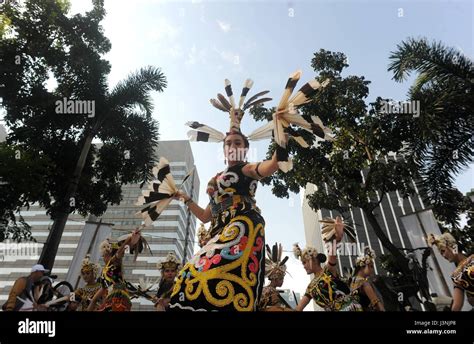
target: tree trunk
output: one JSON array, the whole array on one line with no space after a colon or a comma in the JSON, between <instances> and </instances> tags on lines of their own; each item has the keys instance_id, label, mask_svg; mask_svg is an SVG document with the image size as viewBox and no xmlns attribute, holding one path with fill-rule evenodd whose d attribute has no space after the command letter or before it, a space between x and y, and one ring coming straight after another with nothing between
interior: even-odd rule
<instances>
[{"instance_id":1,"label":"tree trunk","mask_svg":"<svg viewBox=\"0 0 474 344\"><path fill-rule=\"evenodd\" d=\"M380 240L382 244L393 256L397 262L399 267L405 275L410 275L411 273L408 267L408 261L406 257L393 245L389 238L385 235L374 214L372 210L364 209L363 210L367 217L370 224L374 231L376 235Z\"/></svg>"},{"instance_id":2,"label":"tree trunk","mask_svg":"<svg viewBox=\"0 0 474 344\"><path fill-rule=\"evenodd\" d=\"M92 141L95 134L95 130L92 130L86 137L82 148L81 153L76 165L73 176L70 180L67 190L62 200L47 239L43 247L38 263L43 265L47 269L52 269L54 265L55 259L65 226L67 220L71 209L70 202L76 193L79 182L87 157L89 153Z\"/></svg>"}]
</instances>

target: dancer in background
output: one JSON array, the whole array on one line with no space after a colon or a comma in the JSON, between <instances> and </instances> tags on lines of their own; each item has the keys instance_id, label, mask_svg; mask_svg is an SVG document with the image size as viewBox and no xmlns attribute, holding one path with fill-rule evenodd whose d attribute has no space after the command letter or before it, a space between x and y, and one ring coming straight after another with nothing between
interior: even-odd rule
<instances>
[{"instance_id":1,"label":"dancer in background","mask_svg":"<svg viewBox=\"0 0 474 344\"><path fill-rule=\"evenodd\" d=\"M79 302L77 309L79 311L87 311L90 303L96 293L101 289L101 285L98 280L98 276L100 267L99 265L90 261L90 255L86 255L82 262L80 273L82 278L85 282L85 286L79 288L74 291L76 298Z\"/></svg>"},{"instance_id":2,"label":"dancer in background","mask_svg":"<svg viewBox=\"0 0 474 344\"><path fill-rule=\"evenodd\" d=\"M374 287L368 279L374 274L374 268L375 252L369 248L366 248L365 252L357 258L355 263L356 267L353 274L350 285L351 293L358 301L361 305L364 311L385 311L383 302L379 299Z\"/></svg>"},{"instance_id":3,"label":"dancer in background","mask_svg":"<svg viewBox=\"0 0 474 344\"><path fill-rule=\"evenodd\" d=\"M460 311L463 307L465 295L470 305L474 307L474 253L467 257L467 256L458 251L458 244L454 237L449 233L443 233L442 235L438 236L430 234L427 239L429 246L436 246L443 257L450 262L455 264L456 268L451 276L454 285L453 296L453 302L451 308L452 311Z\"/></svg>"},{"instance_id":4,"label":"dancer in background","mask_svg":"<svg viewBox=\"0 0 474 344\"><path fill-rule=\"evenodd\" d=\"M329 260L324 254L320 253L313 247L308 247L303 250L295 243L294 250L295 257L300 259L305 269L308 274L315 274L307 288L305 294L296 308L297 311L302 311L312 299L322 308L326 311L362 311L362 307L350 293L350 289L339 277L337 269L337 254L336 250L332 250L329 255ZM344 224L339 216L334 220L332 220L332 228L324 228L323 230L326 234L331 232L331 236L325 236L328 240L332 239L339 243L342 239L344 232ZM327 264L321 265L327 261Z\"/></svg>"},{"instance_id":5,"label":"dancer in background","mask_svg":"<svg viewBox=\"0 0 474 344\"><path fill-rule=\"evenodd\" d=\"M170 252L163 261L158 263L157 266L161 273L161 278L159 283L157 292L154 300L157 311L166 311L168 308L171 295L174 285L176 276L181 268L179 261L174 253Z\"/></svg>"},{"instance_id":6,"label":"dancer in background","mask_svg":"<svg viewBox=\"0 0 474 344\"><path fill-rule=\"evenodd\" d=\"M283 253L282 245L275 243L271 249L267 244L266 248L267 257L265 261L265 275L271 283L263 288L262 295L259 304L259 311L293 311L290 306L283 298L277 288L282 287L287 268L285 264L288 259L287 256L282 259L282 251Z\"/></svg>"},{"instance_id":7,"label":"dancer in background","mask_svg":"<svg viewBox=\"0 0 474 344\"><path fill-rule=\"evenodd\" d=\"M96 304L100 297L105 299L98 308L99 311L130 311L132 305L123 275L122 268L122 262L125 252L127 246L135 246L141 238L139 230L134 230L125 240L118 243L113 243L110 239L106 239L100 246L101 253L105 264L100 277L101 288L95 294L87 310L92 311L96 309Z\"/></svg>"}]
</instances>

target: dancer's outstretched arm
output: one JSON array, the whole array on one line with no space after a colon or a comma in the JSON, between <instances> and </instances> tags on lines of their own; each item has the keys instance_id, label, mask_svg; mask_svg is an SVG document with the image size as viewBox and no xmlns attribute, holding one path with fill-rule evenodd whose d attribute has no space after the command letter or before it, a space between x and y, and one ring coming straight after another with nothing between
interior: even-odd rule
<instances>
[{"instance_id":1,"label":"dancer's outstretched arm","mask_svg":"<svg viewBox=\"0 0 474 344\"><path fill-rule=\"evenodd\" d=\"M279 169L278 164L276 152L273 155L271 160L267 160L257 163L250 163L246 165L242 168L242 171L245 175L255 179L259 179L264 178L270 176L274 173Z\"/></svg>"},{"instance_id":2,"label":"dancer's outstretched arm","mask_svg":"<svg viewBox=\"0 0 474 344\"><path fill-rule=\"evenodd\" d=\"M180 199L184 199L185 204L187 205L190 210L202 223L206 223L210 221L211 219L211 210L209 204L206 208L202 208L191 199L192 198L182 191L178 191L173 198L180 200Z\"/></svg>"}]
</instances>

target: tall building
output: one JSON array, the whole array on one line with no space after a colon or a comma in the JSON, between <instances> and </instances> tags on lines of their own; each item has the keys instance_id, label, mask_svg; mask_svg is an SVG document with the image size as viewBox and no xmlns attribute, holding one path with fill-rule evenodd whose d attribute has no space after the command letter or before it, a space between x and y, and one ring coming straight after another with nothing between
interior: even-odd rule
<instances>
[{"instance_id":1,"label":"tall building","mask_svg":"<svg viewBox=\"0 0 474 344\"><path fill-rule=\"evenodd\" d=\"M385 234L396 247L412 249L427 246L425 238L428 233L439 235L440 230L431 210L424 203L414 182L416 193L411 197L403 199L398 191L386 194L375 212L377 220ZM378 256L389 253L382 245L368 221L366 216L361 209L351 207L345 220L353 225L357 234L357 245L350 245L347 240L343 239L338 258L338 266L340 274L344 275L345 268L354 268L354 262L359 250L366 246L370 246ZM308 184L305 189L302 208L306 242L318 249L319 252L326 252L321 235L321 225L319 220L329 217L334 218L339 214L327 209L321 209L315 212L309 205L306 196L316 191L316 185ZM431 293L452 297L453 286L450 275L456 267L442 258L437 250L433 250L433 254L427 259L430 269L427 275ZM376 259L375 274L385 275L387 273L380 267L380 261ZM417 260L421 263L421 251L415 251ZM381 196L379 191L377 197Z\"/></svg>"},{"instance_id":2,"label":"tall building","mask_svg":"<svg viewBox=\"0 0 474 344\"><path fill-rule=\"evenodd\" d=\"M118 205L110 206L99 220L91 216L88 220L76 214L70 214L59 247L52 273L58 275L58 280L67 280L74 286L82 284L78 279L78 274L80 263L87 252L91 253L93 260L99 260L98 243L107 236L118 237L131 231L142 223L141 218L134 214L143 207L134 205L142 192L138 184L129 184L122 187L123 201ZM142 233L150 245L152 254L147 253L139 255L138 260L134 263L132 255L125 255L123 267L125 279L132 283L138 283L141 277L155 283L160 277L160 273L155 265L170 252L174 252L181 261L189 259L194 251L196 219L181 202L173 200L170 205L152 225L143 229ZM178 186L184 177L194 166L194 159L189 141L182 141L160 141L156 153L158 157L166 157L170 163L171 172ZM0 304L6 300L9 291L15 280L19 277L28 275L32 265L37 262L40 252L35 256L5 257L0 266ZM20 213L32 227L32 233L40 245L45 242L52 222L45 210L34 204L31 208ZM194 200L198 202L199 188L199 177L196 169L192 177L188 179L183 187L184 192L193 196ZM153 303L141 298L132 300L133 304L133 310L153 310ZM96 239L91 245L92 238ZM93 234L98 231L98 235Z\"/></svg>"}]
</instances>

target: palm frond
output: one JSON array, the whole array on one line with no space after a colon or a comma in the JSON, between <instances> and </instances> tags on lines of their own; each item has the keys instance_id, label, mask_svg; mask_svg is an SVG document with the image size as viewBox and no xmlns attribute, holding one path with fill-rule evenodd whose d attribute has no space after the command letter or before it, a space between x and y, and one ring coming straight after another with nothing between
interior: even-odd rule
<instances>
[{"instance_id":1,"label":"palm frond","mask_svg":"<svg viewBox=\"0 0 474 344\"><path fill-rule=\"evenodd\" d=\"M472 60L467 57L459 51L451 47L447 47L440 42L436 42L429 43L426 38L418 39L410 38L398 45L396 50L389 57L391 61L388 70L394 73L393 79L399 82L407 79L411 73L415 71L421 74L426 74L426 77L432 79L445 80L452 77L464 82L471 82L474 73Z\"/></svg>"},{"instance_id":2,"label":"palm frond","mask_svg":"<svg viewBox=\"0 0 474 344\"><path fill-rule=\"evenodd\" d=\"M110 101L113 108L120 107L132 108L137 106L148 115L151 115L153 108L151 98L149 93L152 91L162 92L167 85L166 77L159 68L150 66L142 68L136 72L129 75L126 79L119 82L113 89L110 95Z\"/></svg>"}]
</instances>

